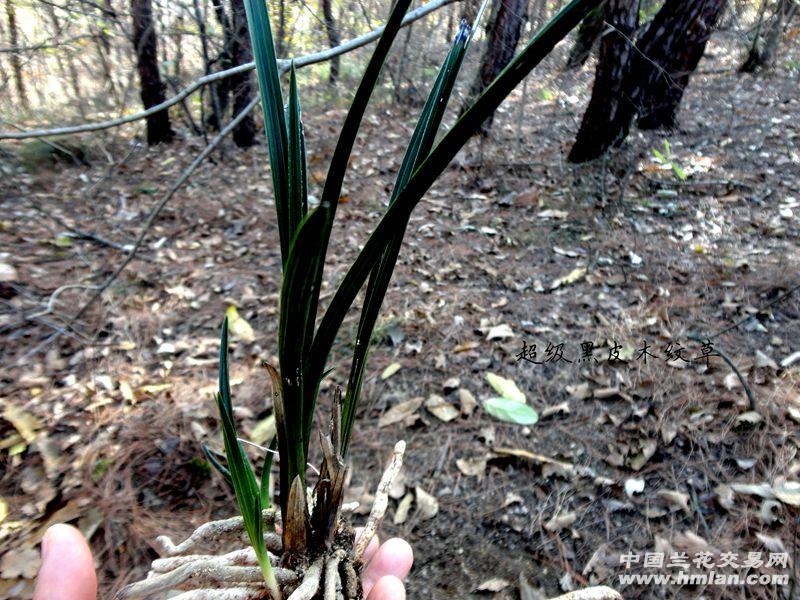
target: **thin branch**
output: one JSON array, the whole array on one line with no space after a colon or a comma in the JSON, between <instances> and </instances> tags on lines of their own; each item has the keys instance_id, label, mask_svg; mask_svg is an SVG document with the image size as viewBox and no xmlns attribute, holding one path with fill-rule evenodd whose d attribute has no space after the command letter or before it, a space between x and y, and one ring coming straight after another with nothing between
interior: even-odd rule
<instances>
[{"instance_id":1,"label":"thin branch","mask_svg":"<svg viewBox=\"0 0 800 600\"><path fill-rule=\"evenodd\" d=\"M49 129L32 130L25 132L0 132L0 139L23 139L47 137L97 131L115 127L142 119L179 103L200 87L254 69L256 63L250 62L245 64L201 77L172 97L159 104L140 112L115 119L94 123ZM376 40L381 36L384 26L357 37L334 48L295 58L295 67L300 68L326 61L359 48ZM408 13L403 20L403 26L407 25L454 1L455 0L434 0ZM278 60L282 72L288 70L291 61L288 59Z\"/></svg>"}]
</instances>

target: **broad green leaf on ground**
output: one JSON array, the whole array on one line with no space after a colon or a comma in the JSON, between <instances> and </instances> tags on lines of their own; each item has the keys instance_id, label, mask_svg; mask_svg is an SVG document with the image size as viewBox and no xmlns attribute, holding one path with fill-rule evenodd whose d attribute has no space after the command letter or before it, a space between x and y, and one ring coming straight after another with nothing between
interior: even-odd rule
<instances>
[{"instance_id":1,"label":"broad green leaf on ground","mask_svg":"<svg viewBox=\"0 0 800 600\"><path fill-rule=\"evenodd\" d=\"M500 398L491 398L484 401L483 406L488 413L497 418L504 421L522 425L530 425L535 424L538 420L538 414L534 409L523 402L504 397Z\"/></svg>"}]
</instances>

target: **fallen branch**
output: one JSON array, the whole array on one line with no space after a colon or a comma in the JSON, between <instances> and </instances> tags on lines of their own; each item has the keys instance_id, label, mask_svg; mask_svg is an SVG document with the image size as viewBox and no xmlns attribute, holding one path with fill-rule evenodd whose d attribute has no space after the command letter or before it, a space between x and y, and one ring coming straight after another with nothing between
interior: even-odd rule
<instances>
[{"instance_id":1,"label":"fallen branch","mask_svg":"<svg viewBox=\"0 0 800 600\"><path fill-rule=\"evenodd\" d=\"M94 123L49 129L42 129L23 132L0 132L0 139L12 139L16 140L74 134L108 129L139 120L166 109L180 102L202 86L254 69L256 63L251 62L201 77L172 97L159 104L140 112L115 119ZM294 58L295 67L299 68L327 61L335 57L352 51L377 40L382 34L384 27L382 26L372 31L348 41L334 48ZM434 0L408 13L403 20L402 27L407 25L456 0ZM278 61L281 72L287 71L291 62L290 58Z\"/></svg>"}]
</instances>

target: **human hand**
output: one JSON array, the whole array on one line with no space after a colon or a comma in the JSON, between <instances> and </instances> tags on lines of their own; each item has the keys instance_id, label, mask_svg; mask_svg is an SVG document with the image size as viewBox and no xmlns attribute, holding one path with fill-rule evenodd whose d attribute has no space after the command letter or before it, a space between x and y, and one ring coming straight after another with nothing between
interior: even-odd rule
<instances>
[{"instance_id":1,"label":"human hand","mask_svg":"<svg viewBox=\"0 0 800 600\"><path fill-rule=\"evenodd\" d=\"M405 589L403 582L411 568L413 561L413 552L411 547L405 540L398 538L392 538L380 545L377 535L371 541L364 553L364 560L366 567L362 574L362 584L364 595L368 600L405 600L406 596ZM356 538L362 533L359 527L356 532Z\"/></svg>"},{"instance_id":2,"label":"human hand","mask_svg":"<svg viewBox=\"0 0 800 600\"><path fill-rule=\"evenodd\" d=\"M42 562L38 575L33 600L95 600L97 593L97 581L91 551L82 533L74 527L63 524L57 524L48 529L42 540Z\"/></svg>"},{"instance_id":3,"label":"human hand","mask_svg":"<svg viewBox=\"0 0 800 600\"><path fill-rule=\"evenodd\" d=\"M34 600L96 600L97 581L90 549L83 535L72 526L60 524L49 527L42 541L42 561L34 594ZM380 545L375 537L365 552L364 558L367 565L362 576L364 593L368 600L405 600L406 594L403 582L413 564L413 553L408 543L398 538L393 538Z\"/></svg>"}]
</instances>

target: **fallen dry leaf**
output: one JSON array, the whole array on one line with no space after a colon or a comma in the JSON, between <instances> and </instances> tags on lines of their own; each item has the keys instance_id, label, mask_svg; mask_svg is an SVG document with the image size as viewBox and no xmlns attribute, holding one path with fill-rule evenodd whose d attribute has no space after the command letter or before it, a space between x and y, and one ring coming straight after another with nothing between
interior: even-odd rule
<instances>
[{"instance_id":1,"label":"fallen dry leaf","mask_svg":"<svg viewBox=\"0 0 800 600\"><path fill-rule=\"evenodd\" d=\"M456 464L460 472L464 475L478 477L479 481L483 478L487 463L487 458L474 458L472 459L457 459Z\"/></svg>"},{"instance_id":2,"label":"fallen dry leaf","mask_svg":"<svg viewBox=\"0 0 800 600\"><path fill-rule=\"evenodd\" d=\"M396 373L400 370L402 365L397 362L395 362L386 367L382 372L380 376L383 381L387 379Z\"/></svg>"},{"instance_id":3,"label":"fallen dry leaf","mask_svg":"<svg viewBox=\"0 0 800 600\"><path fill-rule=\"evenodd\" d=\"M449 422L460 416L460 412L456 407L449 403L442 397L433 393L425 402L425 406L428 411L440 420L444 422Z\"/></svg>"},{"instance_id":4,"label":"fallen dry leaf","mask_svg":"<svg viewBox=\"0 0 800 600\"><path fill-rule=\"evenodd\" d=\"M572 526L577 519L577 513L573 512L569 512L567 513L559 513L554 515L544 526L545 530L552 532L556 532Z\"/></svg>"},{"instance_id":5,"label":"fallen dry leaf","mask_svg":"<svg viewBox=\"0 0 800 600\"><path fill-rule=\"evenodd\" d=\"M475 591L482 592L491 592L495 593L503 590L509 586L510 582L501 578L496 577L484 581L475 588Z\"/></svg>"},{"instance_id":6,"label":"fallen dry leaf","mask_svg":"<svg viewBox=\"0 0 800 600\"><path fill-rule=\"evenodd\" d=\"M421 520L428 520L433 518L438 514L439 506L437 499L432 495L428 493L418 485L415 489L415 495L417 507L417 512Z\"/></svg>"},{"instance_id":7,"label":"fallen dry leaf","mask_svg":"<svg viewBox=\"0 0 800 600\"><path fill-rule=\"evenodd\" d=\"M379 427L385 427L403 421L412 417L422 404L424 399L421 397L415 397L402 402L388 409L379 419L378 423Z\"/></svg>"},{"instance_id":8,"label":"fallen dry leaf","mask_svg":"<svg viewBox=\"0 0 800 600\"><path fill-rule=\"evenodd\" d=\"M514 334L512 330L509 325L505 324L501 324L490 328L486 336L486 340L504 339L513 338Z\"/></svg>"},{"instance_id":9,"label":"fallen dry leaf","mask_svg":"<svg viewBox=\"0 0 800 600\"><path fill-rule=\"evenodd\" d=\"M688 494L675 490L661 490L657 492L657 496L665 501L669 505L676 508L684 510L687 514L690 513L689 504L690 497Z\"/></svg>"},{"instance_id":10,"label":"fallen dry leaf","mask_svg":"<svg viewBox=\"0 0 800 600\"><path fill-rule=\"evenodd\" d=\"M457 392L462 415L467 416L471 416L478 404L473 394L467 389L463 388L459 388Z\"/></svg>"},{"instance_id":11,"label":"fallen dry leaf","mask_svg":"<svg viewBox=\"0 0 800 600\"><path fill-rule=\"evenodd\" d=\"M6 552L0 563L0 576L4 579L14 579L20 577L26 579L32 579L36 577L40 564L40 552L35 549L29 548L20 550Z\"/></svg>"},{"instance_id":12,"label":"fallen dry leaf","mask_svg":"<svg viewBox=\"0 0 800 600\"><path fill-rule=\"evenodd\" d=\"M776 498L785 504L793 506L800 506L800 482L787 480L783 477L776 477L775 481L772 486L772 490Z\"/></svg>"}]
</instances>

